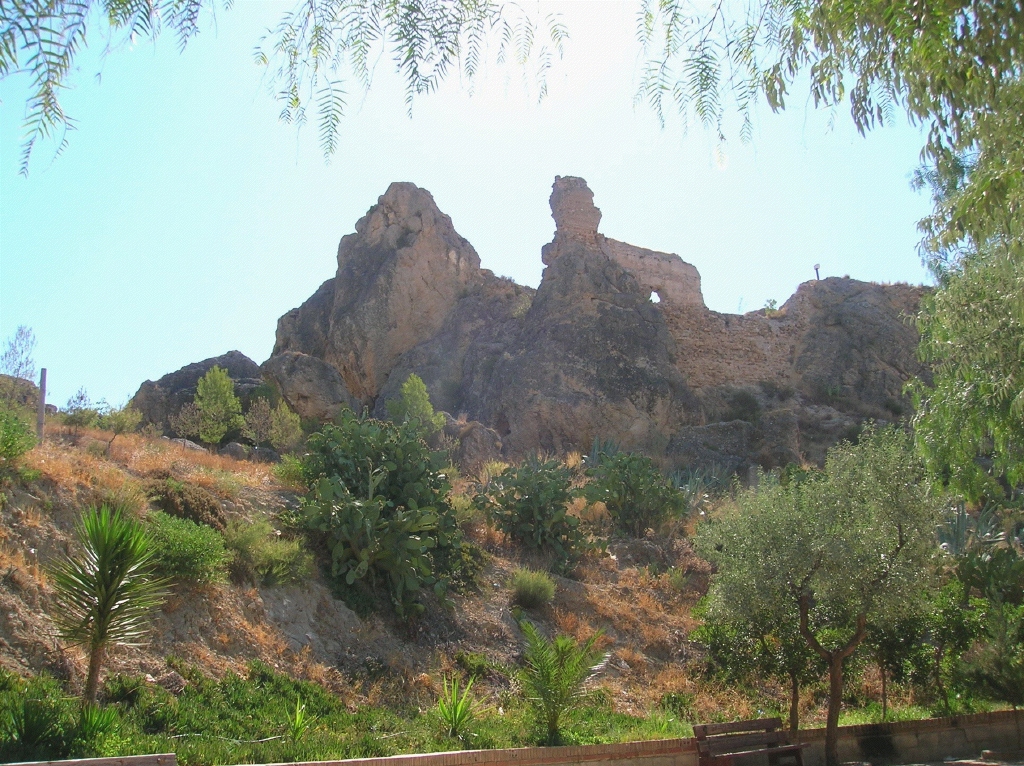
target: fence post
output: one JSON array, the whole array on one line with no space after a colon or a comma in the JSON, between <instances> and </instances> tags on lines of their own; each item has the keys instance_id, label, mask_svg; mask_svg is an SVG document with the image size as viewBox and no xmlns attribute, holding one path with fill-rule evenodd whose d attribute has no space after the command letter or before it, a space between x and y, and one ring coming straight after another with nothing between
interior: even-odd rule
<instances>
[{"instance_id":1,"label":"fence post","mask_svg":"<svg viewBox=\"0 0 1024 766\"><path fill-rule=\"evenodd\" d=\"M36 428L38 442L42 443L44 436L45 403L46 395L46 382L47 372L46 368L42 368L40 378Z\"/></svg>"}]
</instances>

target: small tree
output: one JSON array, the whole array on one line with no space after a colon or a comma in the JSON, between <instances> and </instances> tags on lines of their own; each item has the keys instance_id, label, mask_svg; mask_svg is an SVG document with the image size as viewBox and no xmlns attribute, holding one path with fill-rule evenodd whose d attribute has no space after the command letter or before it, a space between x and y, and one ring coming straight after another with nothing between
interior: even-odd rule
<instances>
[{"instance_id":1,"label":"small tree","mask_svg":"<svg viewBox=\"0 0 1024 766\"><path fill-rule=\"evenodd\" d=\"M791 624L828 667L830 684L826 737L826 760L829 766L838 766L838 722L842 701L844 663L865 639L869 622L883 622L906 610L906 604L920 597L926 583L938 508L908 435L896 429L866 429L858 445L842 444L830 450L822 475L786 487L766 479L759 488L741 494L730 514L699 528L697 549L717 567L709 595L718 608L740 620L762 619L767 616L779 625Z\"/></svg>"},{"instance_id":2,"label":"small tree","mask_svg":"<svg viewBox=\"0 0 1024 766\"><path fill-rule=\"evenodd\" d=\"M387 401L387 410L390 419L397 423L415 423L423 436L429 436L440 430L444 425L445 419L443 413L435 413L425 385L421 378L415 374L410 374L400 389L400 398Z\"/></svg>"},{"instance_id":3,"label":"small tree","mask_svg":"<svg viewBox=\"0 0 1024 766\"><path fill-rule=\"evenodd\" d=\"M26 380L34 381L35 375L35 365L33 355L36 345L36 341L33 331L27 326L21 325L16 328L15 334L7 342L7 346L0 358L0 373Z\"/></svg>"},{"instance_id":4,"label":"small tree","mask_svg":"<svg viewBox=\"0 0 1024 766\"><path fill-rule=\"evenodd\" d=\"M108 456L112 445L117 436L137 430L142 420L142 413L129 403L120 408L108 407L99 419L98 425L101 429L111 432L111 437L107 444L106 451Z\"/></svg>"},{"instance_id":5,"label":"small tree","mask_svg":"<svg viewBox=\"0 0 1024 766\"><path fill-rule=\"evenodd\" d=\"M525 636L524 667L520 672L520 677L527 699L535 709L538 720L545 730L545 744L556 745L561 742L561 726L565 715L577 707L583 699L585 683L603 669L610 655L600 653L596 646L603 633L599 630L580 645L569 636L559 635L553 640L546 639L531 622L523 620L519 626Z\"/></svg>"},{"instance_id":6,"label":"small tree","mask_svg":"<svg viewBox=\"0 0 1024 766\"><path fill-rule=\"evenodd\" d=\"M244 418L245 423L242 432L243 436L253 442L256 447L269 441L273 426L273 413L267 398L259 397L252 402Z\"/></svg>"},{"instance_id":7,"label":"small tree","mask_svg":"<svg viewBox=\"0 0 1024 766\"><path fill-rule=\"evenodd\" d=\"M177 413L169 416L168 420L171 430L182 439L199 438L202 422L199 410L194 402L186 402Z\"/></svg>"},{"instance_id":8,"label":"small tree","mask_svg":"<svg viewBox=\"0 0 1024 766\"><path fill-rule=\"evenodd\" d=\"M282 451L290 451L299 446L303 438L303 432L299 415L291 410L282 399L272 412L271 425L269 437L270 442L275 449Z\"/></svg>"},{"instance_id":9,"label":"small tree","mask_svg":"<svg viewBox=\"0 0 1024 766\"><path fill-rule=\"evenodd\" d=\"M241 427L244 423L241 413L241 404L234 392L234 384L225 369L215 365L198 382L195 404L200 414L200 438L208 444L217 445L230 430Z\"/></svg>"},{"instance_id":10,"label":"small tree","mask_svg":"<svg viewBox=\"0 0 1024 766\"><path fill-rule=\"evenodd\" d=\"M32 427L21 417L17 411L9 409L0 402L0 475L11 472L23 455L35 446L36 440Z\"/></svg>"},{"instance_id":11,"label":"small tree","mask_svg":"<svg viewBox=\"0 0 1024 766\"><path fill-rule=\"evenodd\" d=\"M85 388L81 386L78 391L68 400L63 419L64 425L70 428L74 436L78 436L80 429L95 426L99 418L99 411L92 407L90 399Z\"/></svg>"},{"instance_id":12,"label":"small tree","mask_svg":"<svg viewBox=\"0 0 1024 766\"><path fill-rule=\"evenodd\" d=\"M86 703L95 703L99 677L109 644L137 645L148 630L150 612L162 602L164 582L153 578L151 541L139 523L120 509L103 507L86 511L80 522L78 537L83 550L79 556L65 558L49 571L54 583L56 607L55 620L63 638L71 643L87 646L89 662L84 698Z\"/></svg>"}]
</instances>

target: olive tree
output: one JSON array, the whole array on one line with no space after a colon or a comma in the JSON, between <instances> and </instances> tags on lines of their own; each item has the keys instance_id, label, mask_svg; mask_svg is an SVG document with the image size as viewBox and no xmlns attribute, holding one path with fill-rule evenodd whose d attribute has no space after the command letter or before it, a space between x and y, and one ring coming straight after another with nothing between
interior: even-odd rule
<instances>
[{"instance_id":1,"label":"olive tree","mask_svg":"<svg viewBox=\"0 0 1024 766\"><path fill-rule=\"evenodd\" d=\"M769 480L742 494L724 515L701 526L697 536L697 549L717 567L709 593L715 611L736 620L791 626L828 667L830 689L826 733L826 756L829 766L838 765L837 730L842 698L844 663L866 638L869 623L882 623L902 613L907 602L919 598L928 579L927 563L934 549L933 532L940 508L907 435L900 430L868 428L857 445L843 443L830 450L823 473L804 482L784 486Z\"/></svg>"}]
</instances>

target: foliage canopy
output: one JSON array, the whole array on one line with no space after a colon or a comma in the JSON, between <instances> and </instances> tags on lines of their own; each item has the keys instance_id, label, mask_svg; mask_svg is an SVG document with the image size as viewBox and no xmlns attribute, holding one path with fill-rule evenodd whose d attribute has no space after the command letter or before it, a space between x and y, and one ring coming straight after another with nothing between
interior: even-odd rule
<instances>
[{"instance_id":1,"label":"foliage canopy","mask_svg":"<svg viewBox=\"0 0 1024 766\"><path fill-rule=\"evenodd\" d=\"M915 457L909 436L894 428L877 430L869 427L857 445L841 444L829 451L824 471L819 476L785 486L769 481L738 496L735 507L724 516L699 527L697 549L718 568L709 591L709 619L722 618L763 631L763 625L796 630L829 667L831 689L827 725L826 752L830 762L837 762L836 731L842 698L843 661L853 653L866 636L868 623L883 624L899 615L921 594L933 548L933 530L938 519L939 501L931 492L920 461Z\"/></svg>"}]
</instances>

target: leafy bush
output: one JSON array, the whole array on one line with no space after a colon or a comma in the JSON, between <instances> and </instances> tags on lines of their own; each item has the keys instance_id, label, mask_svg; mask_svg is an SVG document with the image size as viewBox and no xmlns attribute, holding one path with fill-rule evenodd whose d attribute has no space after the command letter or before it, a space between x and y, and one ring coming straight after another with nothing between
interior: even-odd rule
<instances>
[{"instance_id":1,"label":"leafy bush","mask_svg":"<svg viewBox=\"0 0 1024 766\"><path fill-rule=\"evenodd\" d=\"M561 743L561 727L565 717L584 701L584 684L604 667L608 658L595 647L603 634L600 630L580 645L569 636L559 635L553 640L545 639L531 622L522 621L520 627L526 639L526 648L524 652L524 666L520 672L520 679L527 699L533 707L538 720L544 730L543 744L556 745Z\"/></svg>"},{"instance_id":2,"label":"leafy bush","mask_svg":"<svg viewBox=\"0 0 1024 766\"><path fill-rule=\"evenodd\" d=\"M532 457L520 465L507 467L498 477L492 479L475 500L478 506L487 512L499 528L513 540L533 551L552 556L559 568L565 567L585 540L579 529L579 520L568 513L568 505L576 497L569 468L555 460L543 461Z\"/></svg>"},{"instance_id":3,"label":"leafy bush","mask_svg":"<svg viewBox=\"0 0 1024 766\"><path fill-rule=\"evenodd\" d=\"M520 568L515 571L512 578L513 602L527 609L534 609L545 605L553 599L555 591L555 584L551 577L544 572Z\"/></svg>"},{"instance_id":4,"label":"leafy bush","mask_svg":"<svg viewBox=\"0 0 1024 766\"><path fill-rule=\"evenodd\" d=\"M225 517L220 503L216 497L204 488L168 477L162 480L152 482L146 487L147 493L158 508L169 515L221 530L225 529Z\"/></svg>"},{"instance_id":5,"label":"leafy bush","mask_svg":"<svg viewBox=\"0 0 1024 766\"><path fill-rule=\"evenodd\" d=\"M214 529L188 520L171 516L159 511L154 511L149 516L149 532L152 539L156 569L160 574L180 581L201 584L221 580L232 557L225 546L223 537Z\"/></svg>"},{"instance_id":6,"label":"leafy bush","mask_svg":"<svg viewBox=\"0 0 1024 766\"><path fill-rule=\"evenodd\" d=\"M264 586L271 586L300 581L310 576L312 569L312 556L302 548L301 540L283 538L268 521L260 519L251 523L235 521L229 522L223 534L225 545L233 555L228 568L232 579L238 583L251 583Z\"/></svg>"},{"instance_id":7,"label":"leafy bush","mask_svg":"<svg viewBox=\"0 0 1024 766\"><path fill-rule=\"evenodd\" d=\"M471 547L466 543L447 498L450 487L445 476L439 472L432 454L413 425L379 421L344 411L337 425L329 425L308 440L309 453L302 466L310 491L304 502L305 527L321 536L331 553L331 574L349 586L367 577L371 586L384 579L398 614L423 611L418 597L422 588L431 586L440 597L452 580L473 579L474 558Z\"/></svg>"},{"instance_id":8,"label":"leafy bush","mask_svg":"<svg viewBox=\"0 0 1024 766\"><path fill-rule=\"evenodd\" d=\"M586 473L591 480L584 493L590 502L603 502L619 531L635 537L642 537L648 528L657 530L663 521L683 511L686 505L686 496L664 477L650 458L638 453L618 452L611 454L600 452L590 457Z\"/></svg>"},{"instance_id":9,"label":"leafy bush","mask_svg":"<svg viewBox=\"0 0 1024 766\"><path fill-rule=\"evenodd\" d=\"M32 427L14 411L0 404L0 473L8 472L14 468L23 455L35 446L35 437Z\"/></svg>"}]
</instances>

